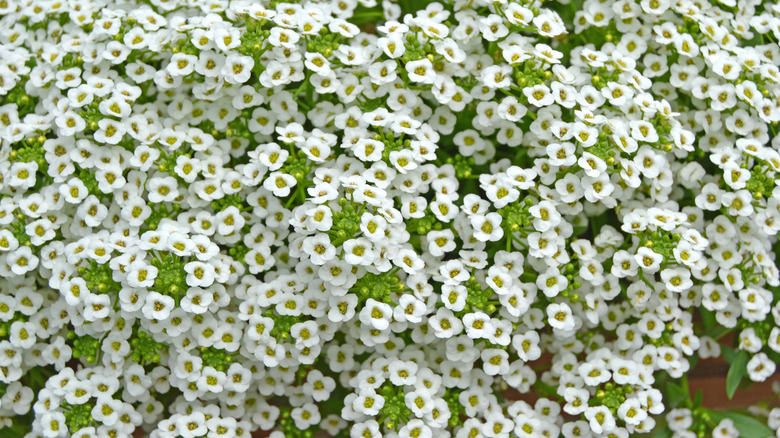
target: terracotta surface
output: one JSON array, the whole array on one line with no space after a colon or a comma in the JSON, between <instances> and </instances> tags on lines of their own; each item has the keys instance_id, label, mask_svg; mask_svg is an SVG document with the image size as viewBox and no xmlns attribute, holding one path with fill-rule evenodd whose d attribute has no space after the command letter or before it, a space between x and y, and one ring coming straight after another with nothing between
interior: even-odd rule
<instances>
[{"instance_id":1,"label":"terracotta surface","mask_svg":"<svg viewBox=\"0 0 780 438\"><path fill-rule=\"evenodd\" d=\"M715 409L723 409L735 407L747 407L772 398L773 394L772 389L773 383L780 383L780 374L776 373L765 382L751 384L748 388L737 390L730 401L727 396L725 389L725 377L728 371L728 364L721 360L702 360L694 370L694 375L689 378L689 387L693 396L698 390L702 390L704 406ZM780 405L777 396L775 396L772 405L776 406Z\"/></svg>"}]
</instances>

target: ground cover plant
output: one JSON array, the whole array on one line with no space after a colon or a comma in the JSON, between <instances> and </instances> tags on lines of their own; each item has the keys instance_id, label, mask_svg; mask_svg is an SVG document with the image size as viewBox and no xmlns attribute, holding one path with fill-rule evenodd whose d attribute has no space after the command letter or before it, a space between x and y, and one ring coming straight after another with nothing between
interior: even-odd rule
<instances>
[{"instance_id":1,"label":"ground cover plant","mask_svg":"<svg viewBox=\"0 0 780 438\"><path fill-rule=\"evenodd\" d=\"M583 437L587 436L780 437L778 398L745 410L713 411L688 389L687 376L700 359L723 357L729 363L726 392L773 376L780 353L780 282L776 258L780 225L780 68L780 5L752 0L420 1L0 0L0 437L246 438L260 432L275 437Z\"/></svg>"}]
</instances>

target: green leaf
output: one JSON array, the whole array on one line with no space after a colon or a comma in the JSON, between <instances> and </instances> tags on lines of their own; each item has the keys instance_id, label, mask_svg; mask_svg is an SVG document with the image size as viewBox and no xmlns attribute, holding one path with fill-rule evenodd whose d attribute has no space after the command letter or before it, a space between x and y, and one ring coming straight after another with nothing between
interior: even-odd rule
<instances>
[{"instance_id":1,"label":"green leaf","mask_svg":"<svg viewBox=\"0 0 780 438\"><path fill-rule=\"evenodd\" d=\"M731 348L726 346L721 346L721 351L722 355L724 358L728 363L732 363L733 362L737 352L737 350Z\"/></svg>"},{"instance_id":2,"label":"green leaf","mask_svg":"<svg viewBox=\"0 0 780 438\"><path fill-rule=\"evenodd\" d=\"M729 399L731 399L742 380L746 376L747 372L746 366L749 359L749 353L741 349L734 357L732 361L730 361L731 365L727 374L726 385L726 392Z\"/></svg>"},{"instance_id":3,"label":"green leaf","mask_svg":"<svg viewBox=\"0 0 780 438\"><path fill-rule=\"evenodd\" d=\"M767 287L767 289L771 291L773 294L774 300L776 301L780 300L780 287Z\"/></svg>"},{"instance_id":4,"label":"green leaf","mask_svg":"<svg viewBox=\"0 0 780 438\"><path fill-rule=\"evenodd\" d=\"M649 437L652 438L668 438L672 437L672 430L667 426L666 426L655 432Z\"/></svg>"},{"instance_id":5,"label":"green leaf","mask_svg":"<svg viewBox=\"0 0 780 438\"><path fill-rule=\"evenodd\" d=\"M710 415L714 420L719 422L726 418L731 419L739 432L739 436L742 438L763 438L772 437L775 435L772 429L752 416L734 412L728 412L710 411Z\"/></svg>"},{"instance_id":6,"label":"green leaf","mask_svg":"<svg viewBox=\"0 0 780 438\"><path fill-rule=\"evenodd\" d=\"M698 408L700 406L703 399L703 392L701 389L696 392L694 400L693 405L694 408Z\"/></svg>"},{"instance_id":7,"label":"green leaf","mask_svg":"<svg viewBox=\"0 0 780 438\"><path fill-rule=\"evenodd\" d=\"M708 310L704 308L700 308L700 311L704 327L708 330L712 329L717 323L715 316L715 312Z\"/></svg>"},{"instance_id":8,"label":"green leaf","mask_svg":"<svg viewBox=\"0 0 780 438\"><path fill-rule=\"evenodd\" d=\"M717 341L718 340L735 329L727 327L724 326L716 325L711 328L705 331L704 336L707 336Z\"/></svg>"},{"instance_id":9,"label":"green leaf","mask_svg":"<svg viewBox=\"0 0 780 438\"><path fill-rule=\"evenodd\" d=\"M588 228L583 226L576 226L574 227L573 228L573 236L578 236L586 232Z\"/></svg>"},{"instance_id":10,"label":"green leaf","mask_svg":"<svg viewBox=\"0 0 780 438\"><path fill-rule=\"evenodd\" d=\"M29 427L27 427L15 424L9 427L0 428L0 436L12 438L23 438L26 434L30 432Z\"/></svg>"},{"instance_id":11,"label":"green leaf","mask_svg":"<svg viewBox=\"0 0 780 438\"><path fill-rule=\"evenodd\" d=\"M695 354L689 358L690 368L688 369L692 369L695 368L698 363L699 359L699 355L697 354Z\"/></svg>"},{"instance_id":12,"label":"green leaf","mask_svg":"<svg viewBox=\"0 0 780 438\"><path fill-rule=\"evenodd\" d=\"M682 402L688 398L689 396L681 385L672 382L668 382L665 387L666 391L666 395L665 399L668 406L673 408L678 406Z\"/></svg>"}]
</instances>

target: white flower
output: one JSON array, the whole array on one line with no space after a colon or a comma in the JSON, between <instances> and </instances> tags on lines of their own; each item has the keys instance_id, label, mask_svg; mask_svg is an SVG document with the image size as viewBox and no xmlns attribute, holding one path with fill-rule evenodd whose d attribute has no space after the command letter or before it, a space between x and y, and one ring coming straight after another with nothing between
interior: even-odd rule
<instances>
[{"instance_id":1,"label":"white flower","mask_svg":"<svg viewBox=\"0 0 780 438\"><path fill-rule=\"evenodd\" d=\"M12 346L23 349L30 349L35 343L37 339L36 334L36 326L29 322L15 321L10 326L9 340Z\"/></svg>"},{"instance_id":2,"label":"white flower","mask_svg":"<svg viewBox=\"0 0 780 438\"><path fill-rule=\"evenodd\" d=\"M304 387L304 392L310 395L316 401L323 401L327 400L330 394L336 387L335 380L330 377L325 376L318 370L313 370L307 374L306 384Z\"/></svg>"},{"instance_id":3,"label":"white flower","mask_svg":"<svg viewBox=\"0 0 780 438\"><path fill-rule=\"evenodd\" d=\"M417 381L417 374L418 366L415 362L397 360L392 362L388 366L389 378L392 383L397 386L401 386L408 385L413 386Z\"/></svg>"},{"instance_id":4,"label":"white flower","mask_svg":"<svg viewBox=\"0 0 780 438\"><path fill-rule=\"evenodd\" d=\"M138 288L139 287L151 287L154 283L154 281L157 276L158 270L156 267L138 262L140 263L135 263L128 269L127 282L130 287Z\"/></svg>"},{"instance_id":5,"label":"white flower","mask_svg":"<svg viewBox=\"0 0 780 438\"><path fill-rule=\"evenodd\" d=\"M241 84L246 82L249 78L252 72L252 68L254 67L254 61L252 57L240 55L235 53L231 53L226 57L224 65L222 66L221 73L224 77L226 82L233 84Z\"/></svg>"},{"instance_id":6,"label":"white flower","mask_svg":"<svg viewBox=\"0 0 780 438\"><path fill-rule=\"evenodd\" d=\"M727 418L723 418L718 424L713 431L713 437L722 438L735 438L739 436L739 431L735 426L733 420Z\"/></svg>"},{"instance_id":7,"label":"white flower","mask_svg":"<svg viewBox=\"0 0 780 438\"><path fill-rule=\"evenodd\" d=\"M426 307L424 302L409 294L404 294L399 298L398 303L393 312L394 319L398 321L406 320L412 323L417 324L422 321L422 317L426 312Z\"/></svg>"},{"instance_id":8,"label":"white flower","mask_svg":"<svg viewBox=\"0 0 780 438\"><path fill-rule=\"evenodd\" d=\"M43 429L42 433L45 438L62 438L68 435L68 428L66 424L66 418L62 412L53 410L43 413L40 419Z\"/></svg>"},{"instance_id":9,"label":"white flower","mask_svg":"<svg viewBox=\"0 0 780 438\"><path fill-rule=\"evenodd\" d=\"M385 403L385 399L374 391L366 388L361 390L358 394L357 398L352 402L352 406L355 411L367 415L375 415L380 412Z\"/></svg>"},{"instance_id":10,"label":"white flower","mask_svg":"<svg viewBox=\"0 0 780 438\"><path fill-rule=\"evenodd\" d=\"M82 181L77 178L71 178L68 182L60 186L59 191L67 203L78 204L88 196L88 190Z\"/></svg>"},{"instance_id":11,"label":"white flower","mask_svg":"<svg viewBox=\"0 0 780 438\"><path fill-rule=\"evenodd\" d=\"M94 138L98 143L116 144L120 142L126 131L125 125L121 123L108 118L105 118L98 121L99 129L94 134Z\"/></svg>"},{"instance_id":12,"label":"white flower","mask_svg":"<svg viewBox=\"0 0 780 438\"><path fill-rule=\"evenodd\" d=\"M670 428L674 431L683 431L687 429L692 425L693 421L692 414L689 409L681 408L670 410L666 415L666 419L668 423Z\"/></svg>"},{"instance_id":13,"label":"white flower","mask_svg":"<svg viewBox=\"0 0 780 438\"><path fill-rule=\"evenodd\" d=\"M565 412L571 415L577 415L586 411L588 407L588 402L590 395L588 391L582 388L570 386L563 389L562 396L566 402L563 408Z\"/></svg>"},{"instance_id":14,"label":"white flower","mask_svg":"<svg viewBox=\"0 0 780 438\"><path fill-rule=\"evenodd\" d=\"M109 426L116 424L123 404L122 400L118 400L109 398L99 398L91 411L92 418L104 425Z\"/></svg>"},{"instance_id":15,"label":"white flower","mask_svg":"<svg viewBox=\"0 0 780 438\"><path fill-rule=\"evenodd\" d=\"M16 249L7 253L6 259L5 263L9 266L12 273L21 276L37 268L39 260L39 258L34 255L29 247L25 246L21 246Z\"/></svg>"},{"instance_id":16,"label":"white flower","mask_svg":"<svg viewBox=\"0 0 780 438\"><path fill-rule=\"evenodd\" d=\"M411 409L415 416L420 417L431 412L434 407L434 401L431 395L427 390L418 388L416 390L406 393L404 398L406 406Z\"/></svg>"},{"instance_id":17,"label":"white flower","mask_svg":"<svg viewBox=\"0 0 780 438\"><path fill-rule=\"evenodd\" d=\"M445 229L440 231L431 231L425 236L429 243L427 250L435 257L442 257L445 253L453 251L456 247L455 234L449 229Z\"/></svg>"},{"instance_id":18,"label":"white flower","mask_svg":"<svg viewBox=\"0 0 780 438\"><path fill-rule=\"evenodd\" d=\"M193 437L206 434L208 431L205 414L201 411L195 410L191 414L179 416L176 422L177 428L182 431L188 431Z\"/></svg>"},{"instance_id":19,"label":"white flower","mask_svg":"<svg viewBox=\"0 0 780 438\"><path fill-rule=\"evenodd\" d=\"M503 98L497 109L499 117L512 122L516 122L522 119L527 113L527 109L525 106L518 102L514 96L508 96Z\"/></svg>"},{"instance_id":20,"label":"white flower","mask_svg":"<svg viewBox=\"0 0 780 438\"><path fill-rule=\"evenodd\" d=\"M554 98L549 88L543 84L539 84L532 87L526 87L523 89L523 93L527 99L528 103L536 107L545 107L554 103Z\"/></svg>"},{"instance_id":21,"label":"white flower","mask_svg":"<svg viewBox=\"0 0 780 438\"><path fill-rule=\"evenodd\" d=\"M452 311L446 308L439 308L435 314L429 318L429 323L434 330L436 337L441 338L449 338L460 333L463 329L463 324L460 319L456 317Z\"/></svg>"},{"instance_id":22,"label":"white flower","mask_svg":"<svg viewBox=\"0 0 780 438\"><path fill-rule=\"evenodd\" d=\"M431 438L433 435L432 429L426 425L424 421L419 419L413 419L408 422L399 430L398 434L399 438Z\"/></svg>"},{"instance_id":23,"label":"white flower","mask_svg":"<svg viewBox=\"0 0 780 438\"><path fill-rule=\"evenodd\" d=\"M379 302L371 298L369 298L359 315L360 321L363 323L371 326L378 330L384 330L388 328L393 316L392 308L387 304Z\"/></svg>"},{"instance_id":24,"label":"white flower","mask_svg":"<svg viewBox=\"0 0 780 438\"><path fill-rule=\"evenodd\" d=\"M481 358L483 362L483 369L485 373L492 376L497 375L503 375L509 373L509 363L508 354L505 350L499 349L484 349L481 354Z\"/></svg>"},{"instance_id":25,"label":"white flower","mask_svg":"<svg viewBox=\"0 0 780 438\"><path fill-rule=\"evenodd\" d=\"M276 171L269 174L263 183L263 187L267 190L271 191L276 197L285 197L289 195L292 187L294 187L297 183L295 177L281 172Z\"/></svg>"},{"instance_id":26,"label":"white flower","mask_svg":"<svg viewBox=\"0 0 780 438\"><path fill-rule=\"evenodd\" d=\"M169 296L163 295L155 291L151 291L145 298L145 303L142 309L144 316L150 319L161 320L167 319L176 304L173 298Z\"/></svg>"},{"instance_id":27,"label":"white flower","mask_svg":"<svg viewBox=\"0 0 780 438\"><path fill-rule=\"evenodd\" d=\"M663 260L663 256L646 247L638 247L637 253L634 257L638 265L645 271L649 273L655 273L660 269L660 265Z\"/></svg>"},{"instance_id":28,"label":"white flower","mask_svg":"<svg viewBox=\"0 0 780 438\"><path fill-rule=\"evenodd\" d=\"M548 317L548 321L553 328L563 331L569 331L574 329L576 324L572 311L568 304L564 303L553 303L547 306L546 311Z\"/></svg>"},{"instance_id":29,"label":"white flower","mask_svg":"<svg viewBox=\"0 0 780 438\"><path fill-rule=\"evenodd\" d=\"M776 369L776 365L764 352L760 352L756 354L748 361L747 366L748 375L753 382L764 382L769 376L773 375Z\"/></svg>"},{"instance_id":30,"label":"white flower","mask_svg":"<svg viewBox=\"0 0 780 438\"><path fill-rule=\"evenodd\" d=\"M218 370L211 366L207 366L202 369L201 374L197 381L197 386L204 388L213 393L218 393L222 392L224 384L227 378L226 373Z\"/></svg>"},{"instance_id":31,"label":"white flower","mask_svg":"<svg viewBox=\"0 0 780 438\"><path fill-rule=\"evenodd\" d=\"M541 355L542 351L539 345L540 337L536 331L531 330L521 334L515 335L512 339L512 344L521 360L528 362L538 359Z\"/></svg>"},{"instance_id":32,"label":"white flower","mask_svg":"<svg viewBox=\"0 0 780 438\"><path fill-rule=\"evenodd\" d=\"M638 399L634 398L628 398L619 406L617 413L618 417L625 421L627 424L634 425L638 425L648 417L647 412L642 408Z\"/></svg>"},{"instance_id":33,"label":"white flower","mask_svg":"<svg viewBox=\"0 0 780 438\"><path fill-rule=\"evenodd\" d=\"M294 420L296 427L302 430L307 429L311 426L317 424L321 421L321 416L316 404L312 403L307 403L302 406L294 408L291 413L291 417Z\"/></svg>"},{"instance_id":34,"label":"white flower","mask_svg":"<svg viewBox=\"0 0 780 438\"><path fill-rule=\"evenodd\" d=\"M369 265L374 261L375 257L372 244L368 239L362 238L351 239L343 243L344 256L344 260L351 265Z\"/></svg>"},{"instance_id":35,"label":"white flower","mask_svg":"<svg viewBox=\"0 0 780 438\"><path fill-rule=\"evenodd\" d=\"M379 438L383 436L380 431L380 427L376 420L371 419L364 422L354 423L350 430L350 438Z\"/></svg>"},{"instance_id":36,"label":"white flower","mask_svg":"<svg viewBox=\"0 0 780 438\"><path fill-rule=\"evenodd\" d=\"M468 271L465 268L462 262L458 260L450 260L439 266L439 273L445 285L456 286L468 280L470 276Z\"/></svg>"},{"instance_id":37,"label":"white flower","mask_svg":"<svg viewBox=\"0 0 780 438\"><path fill-rule=\"evenodd\" d=\"M84 299L84 318L88 321L96 321L104 318L109 315L111 308L110 296L102 294L87 294Z\"/></svg>"},{"instance_id":38,"label":"white flower","mask_svg":"<svg viewBox=\"0 0 780 438\"><path fill-rule=\"evenodd\" d=\"M336 247L331 244L330 239L327 234L318 234L318 235L305 238L301 249L310 256L311 261L316 265L322 265L336 256Z\"/></svg>"},{"instance_id":39,"label":"white flower","mask_svg":"<svg viewBox=\"0 0 780 438\"><path fill-rule=\"evenodd\" d=\"M280 27L272 27L270 35L268 42L273 46L289 48L291 49L296 47L296 44L300 38L300 35L293 31L288 29L284 29Z\"/></svg>"},{"instance_id":40,"label":"white flower","mask_svg":"<svg viewBox=\"0 0 780 438\"><path fill-rule=\"evenodd\" d=\"M508 28L504 25L501 17L495 14L491 14L487 17L481 18L479 24L479 28L485 40L490 41L496 41L506 36L509 32Z\"/></svg>"},{"instance_id":41,"label":"white flower","mask_svg":"<svg viewBox=\"0 0 780 438\"><path fill-rule=\"evenodd\" d=\"M563 276L557 268L551 267L538 276L536 280L536 286L547 296L552 298L556 296L567 288L568 284L567 278Z\"/></svg>"},{"instance_id":42,"label":"white flower","mask_svg":"<svg viewBox=\"0 0 780 438\"><path fill-rule=\"evenodd\" d=\"M313 321L306 321L292 325L290 332L291 336L295 339L295 344L298 348L302 347L310 348L320 342L320 338L318 334L319 330L317 324Z\"/></svg>"},{"instance_id":43,"label":"white flower","mask_svg":"<svg viewBox=\"0 0 780 438\"><path fill-rule=\"evenodd\" d=\"M603 361L598 360L594 361L591 361L580 364L578 371L579 374L587 386L597 386L610 380L612 374L607 368L606 364Z\"/></svg>"},{"instance_id":44,"label":"white flower","mask_svg":"<svg viewBox=\"0 0 780 438\"><path fill-rule=\"evenodd\" d=\"M30 162L17 162L12 164L9 173L8 184L13 187L19 188L21 190L25 190L35 185L36 179L36 173L39 166L34 160Z\"/></svg>"},{"instance_id":45,"label":"white flower","mask_svg":"<svg viewBox=\"0 0 780 438\"><path fill-rule=\"evenodd\" d=\"M508 88L511 83L511 77L512 69L507 66L489 66L481 72L481 80L484 85L490 88Z\"/></svg>"},{"instance_id":46,"label":"white flower","mask_svg":"<svg viewBox=\"0 0 780 438\"><path fill-rule=\"evenodd\" d=\"M436 76L432 63L427 57L419 60L407 62L405 66L410 80L416 82L427 84L433 84Z\"/></svg>"},{"instance_id":47,"label":"white flower","mask_svg":"<svg viewBox=\"0 0 780 438\"><path fill-rule=\"evenodd\" d=\"M585 410L584 415L588 419L591 430L598 434L607 433L614 430L616 426L616 421L611 411L605 406L596 406L594 407L589 407Z\"/></svg>"},{"instance_id":48,"label":"white flower","mask_svg":"<svg viewBox=\"0 0 780 438\"><path fill-rule=\"evenodd\" d=\"M629 126L631 130L631 134L634 139L639 142L654 143L658 141L659 137L654 126L647 122L639 120L629 121Z\"/></svg>"},{"instance_id":49,"label":"white flower","mask_svg":"<svg viewBox=\"0 0 780 438\"><path fill-rule=\"evenodd\" d=\"M202 287L207 287L212 285L215 280L215 272L213 264L197 261L188 262L184 267L184 269L187 274L186 281L189 286Z\"/></svg>"},{"instance_id":50,"label":"white flower","mask_svg":"<svg viewBox=\"0 0 780 438\"><path fill-rule=\"evenodd\" d=\"M542 36L554 37L566 32L566 29L557 14L548 10L544 10L539 14L534 17L532 21L534 25Z\"/></svg>"},{"instance_id":51,"label":"white flower","mask_svg":"<svg viewBox=\"0 0 780 438\"><path fill-rule=\"evenodd\" d=\"M82 117L76 112L69 110L55 118L55 123L59 129L60 134L63 136L72 136L77 133L85 131L86 123Z\"/></svg>"},{"instance_id":52,"label":"white flower","mask_svg":"<svg viewBox=\"0 0 780 438\"><path fill-rule=\"evenodd\" d=\"M385 55L393 59L400 58L406 51L403 39L403 35L400 33L392 33L384 37L379 38L377 41L378 46L381 48Z\"/></svg>"},{"instance_id":53,"label":"white flower","mask_svg":"<svg viewBox=\"0 0 780 438\"><path fill-rule=\"evenodd\" d=\"M30 238L31 243L36 246L41 246L56 236L56 233L53 226L54 225L49 219L39 219L28 223L25 227L25 232ZM10 249L11 242L9 240L6 246ZM0 242L0 248L4 247ZM12 240L13 236L11 236Z\"/></svg>"},{"instance_id":54,"label":"white flower","mask_svg":"<svg viewBox=\"0 0 780 438\"><path fill-rule=\"evenodd\" d=\"M493 329L489 316L483 312L468 313L463 316L463 324L469 337L474 339L487 338L489 334Z\"/></svg>"},{"instance_id":55,"label":"white flower","mask_svg":"<svg viewBox=\"0 0 780 438\"><path fill-rule=\"evenodd\" d=\"M214 301L213 293L207 290L197 287L190 287L187 291L186 295L182 298L180 304L181 308L188 312L196 314L201 314L207 312L209 308Z\"/></svg>"},{"instance_id":56,"label":"white flower","mask_svg":"<svg viewBox=\"0 0 780 438\"><path fill-rule=\"evenodd\" d=\"M665 285L670 291L677 292L683 292L689 289L694 284L690 278L690 271L684 268L665 268L660 274L662 279L665 283Z\"/></svg>"},{"instance_id":57,"label":"white flower","mask_svg":"<svg viewBox=\"0 0 780 438\"><path fill-rule=\"evenodd\" d=\"M483 242L500 240L504 236L504 232L501 226L502 219L499 214L494 212L483 215L473 215L470 219L472 227L474 231L474 237Z\"/></svg>"}]
</instances>

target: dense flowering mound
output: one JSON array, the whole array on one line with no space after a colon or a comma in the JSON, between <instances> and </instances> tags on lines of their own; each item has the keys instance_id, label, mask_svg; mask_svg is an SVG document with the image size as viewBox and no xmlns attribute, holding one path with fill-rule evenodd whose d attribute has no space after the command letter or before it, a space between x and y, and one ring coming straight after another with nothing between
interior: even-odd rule
<instances>
[{"instance_id":1,"label":"dense flowering mound","mask_svg":"<svg viewBox=\"0 0 780 438\"><path fill-rule=\"evenodd\" d=\"M280 437L456 437L627 436L656 430L662 436L768 436L780 427L780 409L759 406L748 414L709 411L688 394L686 374L699 358L723 356L731 363L727 384L731 394L743 380L764 381L775 372L780 350L780 294L776 256L780 214L780 69L780 5L750 0L634 0L567 2L456 0L451 2L350 0L293 3L211 0L82 1L0 0L0 405L5 437L127 437L140 432L154 438L246 438L259 429ZM511 399L530 392L530 402Z\"/></svg>"}]
</instances>

